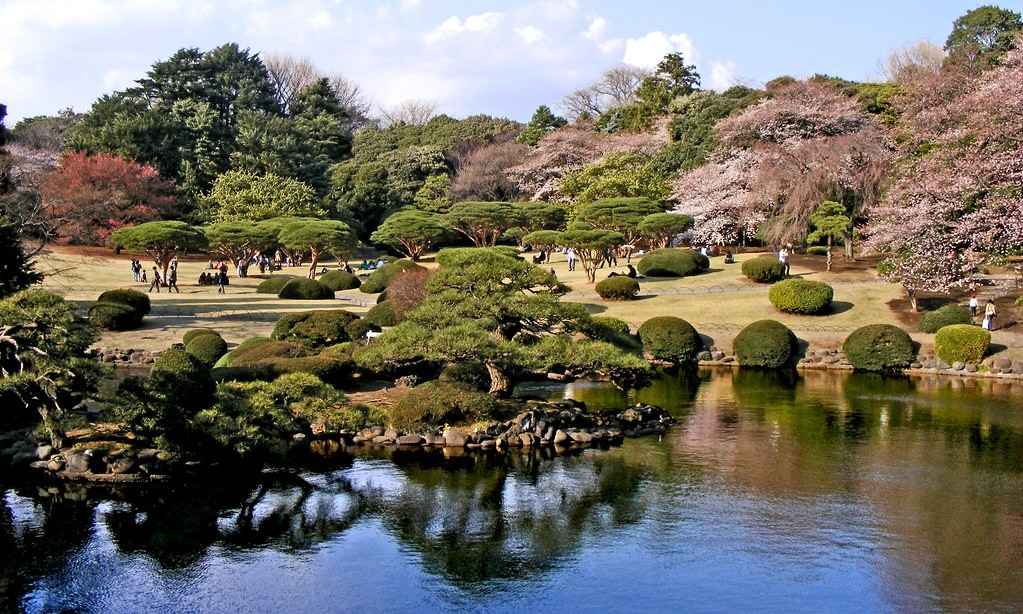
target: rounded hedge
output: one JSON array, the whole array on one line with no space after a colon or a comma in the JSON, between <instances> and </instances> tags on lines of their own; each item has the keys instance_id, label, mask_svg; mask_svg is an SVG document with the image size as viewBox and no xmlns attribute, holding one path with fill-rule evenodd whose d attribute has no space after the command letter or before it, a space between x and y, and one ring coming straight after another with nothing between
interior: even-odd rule
<instances>
[{"instance_id":1,"label":"rounded hedge","mask_svg":"<svg viewBox=\"0 0 1023 614\"><path fill-rule=\"evenodd\" d=\"M335 270L327 273L321 276L318 281L332 290L336 292L346 290L359 288L362 285L360 279L355 275L343 270Z\"/></svg>"},{"instance_id":2,"label":"rounded hedge","mask_svg":"<svg viewBox=\"0 0 1023 614\"><path fill-rule=\"evenodd\" d=\"M360 318L353 321L346 326L346 330L351 340L359 340L365 338L366 334L371 331L376 332L380 332L381 328L380 326L371 322L364 318Z\"/></svg>"},{"instance_id":3,"label":"rounded hedge","mask_svg":"<svg viewBox=\"0 0 1023 614\"><path fill-rule=\"evenodd\" d=\"M590 323L595 327L620 335L631 335L631 330L630 325L625 321L617 318L605 316L598 316L590 318Z\"/></svg>"},{"instance_id":4,"label":"rounded hedge","mask_svg":"<svg viewBox=\"0 0 1023 614\"><path fill-rule=\"evenodd\" d=\"M104 330L119 331L130 330L136 328L142 323L143 314L129 305L123 303L99 302L91 306L88 313L88 317L91 323Z\"/></svg>"},{"instance_id":5,"label":"rounded hedge","mask_svg":"<svg viewBox=\"0 0 1023 614\"><path fill-rule=\"evenodd\" d=\"M856 370L881 372L901 369L907 367L915 357L913 342L906 332L895 326L884 324L862 326L849 335L843 344L843 350L848 360Z\"/></svg>"},{"instance_id":6,"label":"rounded hedge","mask_svg":"<svg viewBox=\"0 0 1023 614\"><path fill-rule=\"evenodd\" d=\"M709 268L709 259L698 252L688 249L676 249L667 248L653 250L645 255L637 265L638 272L645 276L662 277L681 277L698 274Z\"/></svg>"},{"instance_id":7,"label":"rounded hedge","mask_svg":"<svg viewBox=\"0 0 1023 614\"><path fill-rule=\"evenodd\" d=\"M811 315L816 315L828 312L831 307L834 293L831 286L822 282L802 279L787 279L773 284L769 291L769 299L774 306L781 311L788 313Z\"/></svg>"},{"instance_id":8,"label":"rounded hedge","mask_svg":"<svg viewBox=\"0 0 1023 614\"><path fill-rule=\"evenodd\" d=\"M637 295L640 289L640 285L636 280L626 276L613 276L596 283L595 290L599 296L605 300L631 300Z\"/></svg>"},{"instance_id":9,"label":"rounded hedge","mask_svg":"<svg viewBox=\"0 0 1023 614\"><path fill-rule=\"evenodd\" d=\"M131 307L143 316L148 315L151 311L151 302L149 296L145 293L131 289L113 289L101 293L97 299L97 302L119 303L127 305Z\"/></svg>"},{"instance_id":10,"label":"rounded hedge","mask_svg":"<svg viewBox=\"0 0 1023 614\"><path fill-rule=\"evenodd\" d=\"M309 348L318 348L348 341L350 337L347 328L352 322L359 319L359 315L343 310L319 310L285 314L278 320L271 334L271 339L279 341L291 341L299 343Z\"/></svg>"},{"instance_id":11,"label":"rounded hedge","mask_svg":"<svg viewBox=\"0 0 1023 614\"><path fill-rule=\"evenodd\" d=\"M368 293L379 293L384 291L392 279L400 272L413 269L423 268L409 260L397 260L375 270L361 285L359 289L363 292Z\"/></svg>"},{"instance_id":12,"label":"rounded hedge","mask_svg":"<svg viewBox=\"0 0 1023 614\"><path fill-rule=\"evenodd\" d=\"M649 319L641 325L638 331L645 351L655 358L676 363L685 363L694 361L702 346L702 342L696 331L689 323L682 319L670 316L662 316Z\"/></svg>"},{"instance_id":13,"label":"rounded hedge","mask_svg":"<svg viewBox=\"0 0 1023 614\"><path fill-rule=\"evenodd\" d=\"M304 278L295 278L288 281L280 290L278 297L282 299L305 300L323 300L335 298L333 290L315 280Z\"/></svg>"},{"instance_id":14,"label":"rounded hedge","mask_svg":"<svg viewBox=\"0 0 1023 614\"><path fill-rule=\"evenodd\" d=\"M228 367L232 366L233 359L236 354L271 341L268 337L257 336L249 338L240 343L237 347L223 355L214 365L214 368Z\"/></svg>"},{"instance_id":15,"label":"rounded hedge","mask_svg":"<svg viewBox=\"0 0 1023 614\"><path fill-rule=\"evenodd\" d=\"M826 246L811 246L806 249L806 254L811 255L826 256L830 249Z\"/></svg>"},{"instance_id":16,"label":"rounded hedge","mask_svg":"<svg viewBox=\"0 0 1023 614\"><path fill-rule=\"evenodd\" d=\"M227 353L228 347L226 342L220 335L207 333L196 336L185 344L185 351L205 365L211 367L223 356Z\"/></svg>"},{"instance_id":17,"label":"rounded hedge","mask_svg":"<svg viewBox=\"0 0 1023 614\"><path fill-rule=\"evenodd\" d=\"M952 324L941 328L935 334L935 352L939 358L949 364L957 362L970 363L980 363L987 351L992 337L990 332L980 327L969 324Z\"/></svg>"},{"instance_id":18,"label":"rounded hedge","mask_svg":"<svg viewBox=\"0 0 1023 614\"><path fill-rule=\"evenodd\" d=\"M289 275L274 275L257 284L256 292L266 294L279 294L286 284L296 277Z\"/></svg>"},{"instance_id":19,"label":"rounded hedge","mask_svg":"<svg viewBox=\"0 0 1023 614\"><path fill-rule=\"evenodd\" d=\"M792 331L782 324L774 320L760 320L747 325L734 339L733 346L736 357L740 365L745 367L778 368L790 363L795 355L798 341Z\"/></svg>"},{"instance_id":20,"label":"rounded hedge","mask_svg":"<svg viewBox=\"0 0 1023 614\"><path fill-rule=\"evenodd\" d=\"M394 326L399 322L392 306L388 301L377 304L368 311L362 318L369 323L381 327L389 327Z\"/></svg>"},{"instance_id":21,"label":"rounded hedge","mask_svg":"<svg viewBox=\"0 0 1023 614\"><path fill-rule=\"evenodd\" d=\"M741 271L748 278L759 283L772 283L780 280L785 277L785 267L775 256L760 256L744 261L741 266Z\"/></svg>"},{"instance_id":22,"label":"rounded hedge","mask_svg":"<svg viewBox=\"0 0 1023 614\"><path fill-rule=\"evenodd\" d=\"M184 350L173 347L159 354L155 359L149 375L150 387L155 391L172 399L183 409L194 411L207 407L212 401L214 390L214 384L209 367Z\"/></svg>"},{"instance_id":23,"label":"rounded hedge","mask_svg":"<svg viewBox=\"0 0 1023 614\"><path fill-rule=\"evenodd\" d=\"M308 355L308 350L301 344L288 341L269 340L265 342L252 345L246 348L239 347L232 351L231 366L250 366L269 359L302 357Z\"/></svg>"},{"instance_id":24,"label":"rounded hedge","mask_svg":"<svg viewBox=\"0 0 1023 614\"><path fill-rule=\"evenodd\" d=\"M973 324L973 318L970 311L967 307L955 304L949 304L923 314L919 327L922 332L931 333L935 333L940 329L946 326L957 324Z\"/></svg>"},{"instance_id":25,"label":"rounded hedge","mask_svg":"<svg viewBox=\"0 0 1023 614\"><path fill-rule=\"evenodd\" d=\"M182 343L187 346L194 338L204 335L213 335L220 336L218 332L209 328L196 328L185 332L182 338Z\"/></svg>"}]
</instances>

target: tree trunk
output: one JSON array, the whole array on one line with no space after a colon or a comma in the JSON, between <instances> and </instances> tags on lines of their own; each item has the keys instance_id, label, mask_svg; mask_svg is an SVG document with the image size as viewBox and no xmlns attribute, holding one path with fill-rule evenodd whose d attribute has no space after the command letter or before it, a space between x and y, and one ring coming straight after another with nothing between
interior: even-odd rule
<instances>
[{"instance_id":1,"label":"tree trunk","mask_svg":"<svg viewBox=\"0 0 1023 614\"><path fill-rule=\"evenodd\" d=\"M832 237L829 235L827 238L827 248L826 269L829 273L832 269Z\"/></svg>"},{"instance_id":2,"label":"tree trunk","mask_svg":"<svg viewBox=\"0 0 1023 614\"><path fill-rule=\"evenodd\" d=\"M845 237L844 244L844 254L845 258L851 260L855 260L854 249L854 237L850 234Z\"/></svg>"},{"instance_id":3,"label":"tree trunk","mask_svg":"<svg viewBox=\"0 0 1023 614\"><path fill-rule=\"evenodd\" d=\"M490 377L491 383L489 391L490 395L497 397L504 397L510 392L510 382L508 377L501 369L491 362L486 362L485 365Z\"/></svg>"},{"instance_id":4,"label":"tree trunk","mask_svg":"<svg viewBox=\"0 0 1023 614\"><path fill-rule=\"evenodd\" d=\"M906 288L906 293L912 309L914 312L918 312L919 310L916 293L916 291L910 288Z\"/></svg>"},{"instance_id":5,"label":"tree trunk","mask_svg":"<svg viewBox=\"0 0 1023 614\"><path fill-rule=\"evenodd\" d=\"M49 434L51 445L56 451L63 447L66 435L59 423L51 413L49 408L44 403L39 406L38 411L42 419L43 424Z\"/></svg>"},{"instance_id":6,"label":"tree trunk","mask_svg":"<svg viewBox=\"0 0 1023 614\"><path fill-rule=\"evenodd\" d=\"M318 265L319 252L315 250L312 250L311 255L311 263L308 275L309 280L315 278L317 263Z\"/></svg>"}]
</instances>

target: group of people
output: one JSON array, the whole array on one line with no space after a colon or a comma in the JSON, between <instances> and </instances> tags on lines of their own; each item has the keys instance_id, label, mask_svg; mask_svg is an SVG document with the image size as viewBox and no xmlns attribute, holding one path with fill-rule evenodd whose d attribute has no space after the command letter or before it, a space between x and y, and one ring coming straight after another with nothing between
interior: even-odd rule
<instances>
[{"instance_id":1,"label":"group of people","mask_svg":"<svg viewBox=\"0 0 1023 614\"><path fill-rule=\"evenodd\" d=\"M150 283L148 292L151 293L155 290L159 294L161 287L166 287L168 292L174 292L181 293L177 283L178 274L177 276L178 260L176 256L171 260L166 275L161 275L158 267L154 265L152 268L152 279L148 283ZM137 276L136 280L145 283L147 282L145 272L143 269L140 280ZM133 271L137 265L141 270L141 264L137 260L133 260Z\"/></svg>"},{"instance_id":2,"label":"group of people","mask_svg":"<svg viewBox=\"0 0 1023 614\"><path fill-rule=\"evenodd\" d=\"M993 330L995 317L997 316L997 309L993 300L988 300L984 308L981 327L989 331ZM975 320L979 311L979 299L975 290L970 293L969 304L971 315Z\"/></svg>"}]
</instances>

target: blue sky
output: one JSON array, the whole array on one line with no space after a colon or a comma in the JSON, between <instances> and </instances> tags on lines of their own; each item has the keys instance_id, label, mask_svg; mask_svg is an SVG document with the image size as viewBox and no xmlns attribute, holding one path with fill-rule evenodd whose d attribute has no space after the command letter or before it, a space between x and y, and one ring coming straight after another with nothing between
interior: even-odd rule
<instances>
[{"instance_id":1,"label":"blue sky","mask_svg":"<svg viewBox=\"0 0 1023 614\"><path fill-rule=\"evenodd\" d=\"M480 112L526 120L538 103L556 106L563 95L592 81L602 70L623 62L649 66L667 51L680 50L696 61L707 87L723 88L732 83L760 84L783 73L801 77L820 71L860 81L879 76L881 60L892 50L924 39L942 44L955 18L980 3L945 0L770 1L740 0L630 0L626 2L575 0L465 1L429 0L0 0L0 101L9 106L9 126L23 116L52 113L69 105L83 112L98 95L127 86L155 60L186 46L205 48L232 41L261 52L281 52L307 57L325 71L340 72L358 82L375 104L388 107L410 98L435 101L441 111L460 116ZM1002 0L1000 6L1023 12L1023 0Z\"/></svg>"}]
</instances>

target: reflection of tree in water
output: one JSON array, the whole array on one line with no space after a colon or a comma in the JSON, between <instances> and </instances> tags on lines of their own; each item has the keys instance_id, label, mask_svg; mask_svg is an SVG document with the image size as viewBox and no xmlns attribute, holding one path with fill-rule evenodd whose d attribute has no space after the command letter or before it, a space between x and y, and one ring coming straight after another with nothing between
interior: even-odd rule
<instances>
[{"instance_id":1,"label":"reflection of tree in water","mask_svg":"<svg viewBox=\"0 0 1023 614\"><path fill-rule=\"evenodd\" d=\"M599 534L625 524L637 522L644 516L638 493L643 471L628 465L618 456L593 455L547 459L536 453L474 457L472 466L453 472L424 457L402 468L409 480L391 502L381 502L380 510L385 526L422 555L425 568L456 583L470 583L494 579L526 578L557 565L558 561L578 548L584 533Z\"/></svg>"},{"instance_id":2,"label":"reflection of tree in water","mask_svg":"<svg viewBox=\"0 0 1023 614\"><path fill-rule=\"evenodd\" d=\"M33 516L30 523L18 523L6 498L0 496L0 575L0 611L20 611L18 603L31 583L61 567L68 558L88 541L92 533L94 505L81 501L75 501L56 504L46 499L33 501ZM28 491L18 494L29 498Z\"/></svg>"}]
</instances>

